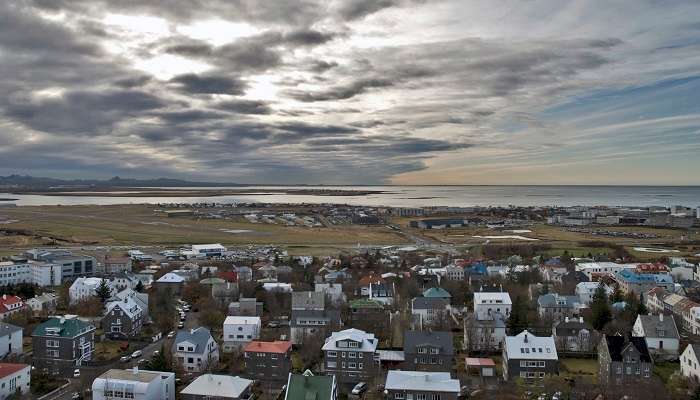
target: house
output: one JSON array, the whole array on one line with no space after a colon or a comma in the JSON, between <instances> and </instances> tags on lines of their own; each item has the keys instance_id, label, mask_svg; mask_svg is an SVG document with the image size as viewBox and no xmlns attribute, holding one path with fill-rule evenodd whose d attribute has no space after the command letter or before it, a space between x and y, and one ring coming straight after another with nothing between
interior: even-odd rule
<instances>
[{"instance_id":1,"label":"house","mask_svg":"<svg viewBox=\"0 0 700 400\"><path fill-rule=\"evenodd\" d=\"M236 272L238 281L241 282L248 282L252 281L253 276L253 272L251 268L246 266L242 266L238 267L234 267L234 272Z\"/></svg>"},{"instance_id":2,"label":"house","mask_svg":"<svg viewBox=\"0 0 700 400\"><path fill-rule=\"evenodd\" d=\"M335 375L326 376L324 375L315 376L311 371L307 370L303 374L298 375L290 373L287 382L284 400L337 400L338 396L338 389Z\"/></svg>"},{"instance_id":3,"label":"house","mask_svg":"<svg viewBox=\"0 0 700 400\"><path fill-rule=\"evenodd\" d=\"M116 294L114 298L121 300L129 299L141 308L142 321L143 324L149 323L151 319L149 312L149 297L148 293L141 293L131 289L124 289Z\"/></svg>"},{"instance_id":4,"label":"house","mask_svg":"<svg viewBox=\"0 0 700 400\"><path fill-rule=\"evenodd\" d=\"M292 311L305 310L309 311L313 310L318 311L323 311L325 308L325 296L323 292L302 291L304 292L292 292Z\"/></svg>"},{"instance_id":5,"label":"house","mask_svg":"<svg viewBox=\"0 0 700 400\"><path fill-rule=\"evenodd\" d=\"M643 337L646 343L648 350L655 360L677 360L679 355L679 345L680 337L673 315L666 316L662 313L657 316L653 315L638 315L633 327L632 332L633 336Z\"/></svg>"},{"instance_id":6,"label":"house","mask_svg":"<svg viewBox=\"0 0 700 400\"><path fill-rule=\"evenodd\" d=\"M416 320L420 326L443 322L449 317L449 303L442 298L428 297L417 297L411 300L411 311L412 315Z\"/></svg>"},{"instance_id":7,"label":"house","mask_svg":"<svg viewBox=\"0 0 700 400\"><path fill-rule=\"evenodd\" d=\"M48 373L65 377L72 376L75 367L80 365L84 362L91 360L94 347L94 336L96 328L89 323L81 321L74 314L58 317L54 317L36 326L32 334L33 366Z\"/></svg>"},{"instance_id":8,"label":"house","mask_svg":"<svg viewBox=\"0 0 700 400\"><path fill-rule=\"evenodd\" d=\"M377 374L379 365L379 357L377 351L378 339L372 334L356 329L347 329L339 332L333 332L331 336L326 339L322 349L324 353L324 371L328 374L335 375L338 382L343 383L357 383L362 381L366 381Z\"/></svg>"},{"instance_id":9,"label":"house","mask_svg":"<svg viewBox=\"0 0 700 400\"><path fill-rule=\"evenodd\" d=\"M56 309L58 302L58 298L55 294L51 293L44 293L44 294L36 296L30 299L26 302L31 309L34 315L38 315L42 314L49 315L54 313Z\"/></svg>"},{"instance_id":10,"label":"house","mask_svg":"<svg viewBox=\"0 0 700 400\"><path fill-rule=\"evenodd\" d=\"M599 282L581 282L576 285L575 292L576 296L578 296L580 303L586 305L590 305L593 299L595 293L600 284ZM610 286L602 284L607 296L611 296L614 290Z\"/></svg>"},{"instance_id":11,"label":"house","mask_svg":"<svg viewBox=\"0 0 700 400\"><path fill-rule=\"evenodd\" d=\"M110 290L110 295L116 293L116 290L110 281L106 279L94 277L78 277L72 284L69 289L69 301L71 305L73 305L85 300L96 297L96 291L100 285L101 287L103 280Z\"/></svg>"},{"instance_id":12,"label":"house","mask_svg":"<svg viewBox=\"0 0 700 400\"><path fill-rule=\"evenodd\" d=\"M290 322L290 335L293 343L298 345L302 343L306 337L318 337L319 341L327 335L329 331L342 325L339 312L335 310L293 310Z\"/></svg>"},{"instance_id":13,"label":"house","mask_svg":"<svg viewBox=\"0 0 700 400\"><path fill-rule=\"evenodd\" d=\"M603 385L619 385L623 383L627 383L639 381L649 381L653 367L653 363L644 338L638 337L631 337L628 339L622 336L617 335L613 336L605 335L598 347L599 375L599 382Z\"/></svg>"},{"instance_id":14,"label":"house","mask_svg":"<svg viewBox=\"0 0 700 400\"><path fill-rule=\"evenodd\" d=\"M394 282L389 282L387 283L370 283L368 293L368 298L386 305L392 305L394 301Z\"/></svg>"},{"instance_id":15,"label":"house","mask_svg":"<svg viewBox=\"0 0 700 400\"><path fill-rule=\"evenodd\" d=\"M135 289L139 283L139 279L133 274L129 273L119 273L110 277L110 282L116 291L121 291L127 289Z\"/></svg>"},{"instance_id":16,"label":"house","mask_svg":"<svg viewBox=\"0 0 700 400\"><path fill-rule=\"evenodd\" d=\"M271 342L255 341L251 341L243 348L246 371L246 376L250 379L266 382L285 382L291 369L291 351L292 345L291 341L275 341Z\"/></svg>"},{"instance_id":17,"label":"house","mask_svg":"<svg viewBox=\"0 0 700 400\"><path fill-rule=\"evenodd\" d=\"M359 298L349 302L348 325L359 329L368 330L374 330L380 333L389 327L390 317L388 312L383 304L374 300L363 298Z\"/></svg>"},{"instance_id":18,"label":"house","mask_svg":"<svg viewBox=\"0 0 700 400\"><path fill-rule=\"evenodd\" d=\"M227 316L223 324L223 350L226 352L231 352L253 340L259 339L261 330L261 317L245 316Z\"/></svg>"},{"instance_id":19,"label":"house","mask_svg":"<svg viewBox=\"0 0 700 400\"><path fill-rule=\"evenodd\" d=\"M98 264L98 269L100 269L103 274L109 275L113 275L132 271L132 261L131 257L114 257L106 254L101 263Z\"/></svg>"},{"instance_id":20,"label":"house","mask_svg":"<svg viewBox=\"0 0 700 400\"><path fill-rule=\"evenodd\" d=\"M687 345L680 357L680 365L681 375L696 384L700 383L700 345L691 343Z\"/></svg>"},{"instance_id":21,"label":"house","mask_svg":"<svg viewBox=\"0 0 700 400\"><path fill-rule=\"evenodd\" d=\"M171 372L166 372L141 370L136 366L131 369L110 369L93 380L92 387L92 400L110 400L114 398L122 398L138 400L175 400L176 396L175 389L175 373Z\"/></svg>"},{"instance_id":22,"label":"house","mask_svg":"<svg viewBox=\"0 0 700 400\"><path fill-rule=\"evenodd\" d=\"M257 298L241 298L236 302L231 302L228 307L228 315L235 316L263 316L263 302L257 301Z\"/></svg>"},{"instance_id":23,"label":"house","mask_svg":"<svg viewBox=\"0 0 700 400\"><path fill-rule=\"evenodd\" d=\"M347 300L343 290L342 284L338 283L315 283L315 291L324 293L329 299L333 303L338 305L343 303Z\"/></svg>"},{"instance_id":24,"label":"house","mask_svg":"<svg viewBox=\"0 0 700 400\"><path fill-rule=\"evenodd\" d=\"M613 279L618 283L622 291L626 294L632 292L638 295L641 293L645 293L655 287L661 287L670 292L674 292L674 284L673 279L670 275L650 273L639 273L629 269L625 269L613 275Z\"/></svg>"},{"instance_id":25,"label":"house","mask_svg":"<svg viewBox=\"0 0 700 400\"><path fill-rule=\"evenodd\" d=\"M578 296L565 296L554 293L549 293L538 297L537 303L538 307L538 313L541 319L553 321L564 319L566 317L573 317L578 315L581 305Z\"/></svg>"},{"instance_id":26,"label":"house","mask_svg":"<svg viewBox=\"0 0 700 400\"><path fill-rule=\"evenodd\" d=\"M555 321L552 331L556 347L559 352L594 352L598 339L595 331L588 323L584 322L583 317L575 318L565 317L565 320Z\"/></svg>"},{"instance_id":27,"label":"house","mask_svg":"<svg viewBox=\"0 0 700 400\"><path fill-rule=\"evenodd\" d=\"M19 355L23 353L22 340L23 332L23 328L8 323L0 322L0 360L15 355Z\"/></svg>"},{"instance_id":28,"label":"house","mask_svg":"<svg viewBox=\"0 0 700 400\"><path fill-rule=\"evenodd\" d=\"M196 328L198 329L184 330L179 330L171 349L171 353L179 366L186 372L201 372L207 370L209 367L218 365L219 355L219 350L218 345L211 335L209 330L203 327Z\"/></svg>"},{"instance_id":29,"label":"house","mask_svg":"<svg viewBox=\"0 0 700 400\"><path fill-rule=\"evenodd\" d=\"M557 349L555 344L554 337L550 336L546 337L539 337L532 334L526 330L514 336L507 336L503 352L503 376L504 380L515 379L519 377L530 383L536 380L541 380L547 375L558 374L559 370Z\"/></svg>"},{"instance_id":30,"label":"house","mask_svg":"<svg viewBox=\"0 0 700 400\"><path fill-rule=\"evenodd\" d=\"M3 320L12 315L23 311L27 309L26 305L20 297L12 295L3 294L0 298L0 320Z\"/></svg>"},{"instance_id":31,"label":"house","mask_svg":"<svg viewBox=\"0 0 700 400\"><path fill-rule=\"evenodd\" d=\"M508 292L481 292L475 292L473 296L474 312L477 320L486 320L493 319L494 314L499 314L506 318L509 318L512 307L512 302Z\"/></svg>"},{"instance_id":32,"label":"house","mask_svg":"<svg viewBox=\"0 0 700 400\"><path fill-rule=\"evenodd\" d=\"M500 352L503 348L506 335L506 322L510 314L512 307L512 303L509 293L500 291L498 292L484 292L482 291L474 293L473 300L474 311L464 319L464 346L466 350L475 351Z\"/></svg>"},{"instance_id":33,"label":"house","mask_svg":"<svg viewBox=\"0 0 700 400\"><path fill-rule=\"evenodd\" d=\"M445 300L448 304L451 300L451 296L449 292L442 288L438 287L431 287L424 291L422 295L426 298L433 298Z\"/></svg>"},{"instance_id":34,"label":"house","mask_svg":"<svg viewBox=\"0 0 700 400\"><path fill-rule=\"evenodd\" d=\"M17 398L12 396L16 395L19 390L20 397L29 396L30 392L30 386L31 376L30 365L26 364L6 363L0 363L0 399Z\"/></svg>"},{"instance_id":35,"label":"house","mask_svg":"<svg viewBox=\"0 0 700 400\"><path fill-rule=\"evenodd\" d=\"M379 284L384 283L383 279L380 275L376 275L372 273L360 278L358 282L359 292L359 296L369 296L369 292L370 284Z\"/></svg>"},{"instance_id":36,"label":"house","mask_svg":"<svg viewBox=\"0 0 700 400\"><path fill-rule=\"evenodd\" d=\"M198 377L180 392L180 397L184 400L253 400L252 387L253 381L235 376L225 375L205 374Z\"/></svg>"},{"instance_id":37,"label":"house","mask_svg":"<svg viewBox=\"0 0 700 400\"><path fill-rule=\"evenodd\" d=\"M267 292L275 292L288 293L292 293L293 291L292 285L288 283L274 282L266 282L264 283L263 284L263 289Z\"/></svg>"},{"instance_id":38,"label":"house","mask_svg":"<svg viewBox=\"0 0 700 400\"><path fill-rule=\"evenodd\" d=\"M449 265L445 267L445 277L447 280L460 281L464 280L465 275L464 268L464 267L453 265Z\"/></svg>"},{"instance_id":39,"label":"house","mask_svg":"<svg viewBox=\"0 0 700 400\"><path fill-rule=\"evenodd\" d=\"M157 290L163 292L167 292L173 295L180 295L185 281L184 277L172 272L170 272L165 274L155 281L155 285Z\"/></svg>"},{"instance_id":40,"label":"house","mask_svg":"<svg viewBox=\"0 0 700 400\"><path fill-rule=\"evenodd\" d=\"M142 309L132 297L125 296L124 298L109 302L105 304L105 313L102 322L102 328L108 337L121 338L137 337L140 333L144 322L144 314Z\"/></svg>"},{"instance_id":41,"label":"house","mask_svg":"<svg viewBox=\"0 0 700 400\"><path fill-rule=\"evenodd\" d=\"M451 332L435 331L406 331L404 334L404 346L405 362L404 369L408 370L423 371L451 371L454 360L454 351L453 336Z\"/></svg>"},{"instance_id":42,"label":"house","mask_svg":"<svg viewBox=\"0 0 700 400\"><path fill-rule=\"evenodd\" d=\"M457 400L460 393L460 383L458 379L452 379L449 372L434 372L390 370L387 374L385 386L386 399L391 399L404 400L408 399L423 400L433 399L448 400Z\"/></svg>"}]
</instances>

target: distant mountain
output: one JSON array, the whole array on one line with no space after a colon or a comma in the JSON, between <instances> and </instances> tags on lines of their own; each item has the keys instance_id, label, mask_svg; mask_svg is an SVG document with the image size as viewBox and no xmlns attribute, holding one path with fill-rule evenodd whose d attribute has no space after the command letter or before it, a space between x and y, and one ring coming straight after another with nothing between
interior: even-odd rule
<instances>
[{"instance_id":1,"label":"distant mountain","mask_svg":"<svg viewBox=\"0 0 700 400\"><path fill-rule=\"evenodd\" d=\"M235 183L207 182L196 182L169 178L143 179L121 178L117 176L107 180L85 179L79 179L69 180L41 177L14 175L0 176L0 187L9 187L40 190L45 190L51 188L74 188L78 187L95 188L136 187L213 187L236 186L243 186Z\"/></svg>"}]
</instances>

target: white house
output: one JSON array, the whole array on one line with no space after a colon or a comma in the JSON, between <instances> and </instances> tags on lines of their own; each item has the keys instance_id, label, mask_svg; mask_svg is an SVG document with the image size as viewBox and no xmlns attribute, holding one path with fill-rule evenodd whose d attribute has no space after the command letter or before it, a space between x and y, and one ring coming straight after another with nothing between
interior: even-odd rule
<instances>
[{"instance_id":1,"label":"white house","mask_svg":"<svg viewBox=\"0 0 700 400\"><path fill-rule=\"evenodd\" d=\"M581 303L586 305L590 305L593 297L600 283L598 282L581 282L576 285L575 294L578 296ZM606 285L603 285L607 295L610 296L613 292L614 289Z\"/></svg>"},{"instance_id":2,"label":"white house","mask_svg":"<svg viewBox=\"0 0 700 400\"><path fill-rule=\"evenodd\" d=\"M506 318L509 318L512 307L512 302L508 292L474 292L474 313L477 320L486 320L493 319L493 315L499 313Z\"/></svg>"},{"instance_id":3,"label":"white house","mask_svg":"<svg viewBox=\"0 0 700 400\"><path fill-rule=\"evenodd\" d=\"M680 337L673 315L666 316L662 313L658 315L639 315L634 323L632 332L633 336L644 337L649 351L654 357L655 360L677 360L679 355L679 345Z\"/></svg>"},{"instance_id":4,"label":"white house","mask_svg":"<svg viewBox=\"0 0 700 400\"><path fill-rule=\"evenodd\" d=\"M138 400L174 400L176 396L175 389L175 374L171 372L150 371L146 370L139 370L137 366L132 369L110 369L95 379L92 384L92 400L110 400L114 398L122 398Z\"/></svg>"},{"instance_id":5,"label":"white house","mask_svg":"<svg viewBox=\"0 0 700 400\"><path fill-rule=\"evenodd\" d=\"M30 389L30 383L31 377L30 370L30 366L26 364L4 363L0 363L0 399L5 399L15 394L19 390L22 394L22 399L25 395L29 395Z\"/></svg>"},{"instance_id":6,"label":"white house","mask_svg":"<svg viewBox=\"0 0 700 400\"><path fill-rule=\"evenodd\" d=\"M185 372L201 372L207 370L208 367L217 365L219 360L219 348L217 343L213 338L209 330L203 327L195 329L178 331L177 335L171 349L175 361Z\"/></svg>"},{"instance_id":7,"label":"white house","mask_svg":"<svg viewBox=\"0 0 700 400\"><path fill-rule=\"evenodd\" d=\"M69 300L71 305L75 304L86 299L96 296L96 290L100 285L103 280L106 282L112 293L116 292L110 281L102 278L92 277L78 277L73 283L69 289Z\"/></svg>"},{"instance_id":8,"label":"white house","mask_svg":"<svg viewBox=\"0 0 700 400\"><path fill-rule=\"evenodd\" d=\"M10 355L18 355L23 353L22 342L23 328L10 324L2 322L0 325L0 360Z\"/></svg>"},{"instance_id":9,"label":"white house","mask_svg":"<svg viewBox=\"0 0 700 400\"><path fill-rule=\"evenodd\" d=\"M209 399L232 400L245 400L252 399L251 388L253 381L235 376L225 375L204 374L198 377L180 392L184 399Z\"/></svg>"},{"instance_id":10,"label":"white house","mask_svg":"<svg viewBox=\"0 0 700 400\"><path fill-rule=\"evenodd\" d=\"M346 297L343 291L342 284L338 283L315 283L315 292L323 292L327 296L328 296L332 303L338 304L346 302Z\"/></svg>"},{"instance_id":11,"label":"white house","mask_svg":"<svg viewBox=\"0 0 700 400\"><path fill-rule=\"evenodd\" d=\"M453 265L449 265L445 267L445 278L449 280L453 280L458 281L464 280L465 275L464 268L459 266Z\"/></svg>"},{"instance_id":12,"label":"white house","mask_svg":"<svg viewBox=\"0 0 700 400\"><path fill-rule=\"evenodd\" d=\"M682 376L691 380L694 384L700 383L700 345L696 344L688 344L680 357L680 368Z\"/></svg>"},{"instance_id":13,"label":"white house","mask_svg":"<svg viewBox=\"0 0 700 400\"><path fill-rule=\"evenodd\" d=\"M253 340L259 339L261 330L261 318L252 316L227 316L223 324L223 329L224 341L223 348L225 352L229 352L244 345Z\"/></svg>"}]
</instances>

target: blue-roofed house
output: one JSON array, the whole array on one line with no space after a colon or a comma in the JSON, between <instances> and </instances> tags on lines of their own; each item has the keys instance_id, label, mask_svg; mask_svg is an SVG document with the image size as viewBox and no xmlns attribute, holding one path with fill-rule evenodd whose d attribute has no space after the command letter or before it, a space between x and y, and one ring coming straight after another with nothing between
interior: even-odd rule
<instances>
[{"instance_id":1,"label":"blue-roofed house","mask_svg":"<svg viewBox=\"0 0 700 400\"><path fill-rule=\"evenodd\" d=\"M213 338L209 330L203 327L196 328L198 329L184 330L179 330L172 346L171 351L178 365L186 372L201 372L206 370L210 366L217 366L219 358L219 348L217 343Z\"/></svg>"},{"instance_id":2,"label":"blue-roofed house","mask_svg":"<svg viewBox=\"0 0 700 400\"><path fill-rule=\"evenodd\" d=\"M637 296L641 293L645 293L656 287L661 287L673 294L675 285L672 276L665 274L642 274L629 269L624 269L614 274L613 278L620 286L621 290L625 293L634 292Z\"/></svg>"}]
</instances>

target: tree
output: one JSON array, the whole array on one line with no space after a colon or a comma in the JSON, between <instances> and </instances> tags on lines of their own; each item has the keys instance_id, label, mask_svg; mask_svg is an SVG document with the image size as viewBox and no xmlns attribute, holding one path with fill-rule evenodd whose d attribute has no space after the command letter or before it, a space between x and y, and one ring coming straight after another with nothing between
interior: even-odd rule
<instances>
[{"instance_id":1,"label":"tree","mask_svg":"<svg viewBox=\"0 0 700 400\"><path fill-rule=\"evenodd\" d=\"M637 305L637 310L636 310L638 315L645 315L649 312L648 311L643 298L643 294L641 292L639 295L639 301Z\"/></svg>"},{"instance_id":2,"label":"tree","mask_svg":"<svg viewBox=\"0 0 700 400\"><path fill-rule=\"evenodd\" d=\"M166 354L164 345L162 345L159 353L153 356L146 366L148 370L166 372L172 372L172 368L166 357L165 352Z\"/></svg>"},{"instance_id":3,"label":"tree","mask_svg":"<svg viewBox=\"0 0 700 400\"><path fill-rule=\"evenodd\" d=\"M613 292L610 298L611 303L616 303L624 300L624 295L619 285L615 284Z\"/></svg>"},{"instance_id":4,"label":"tree","mask_svg":"<svg viewBox=\"0 0 700 400\"><path fill-rule=\"evenodd\" d=\"M521 295L517 295L512 305L511 313L507 321L507 327L511 335L516 335L528 328L529 323L528 318L528 310L527 305Z\"/></svg>"},{"instance_id":5,"label":"tree","mask_svg":"<svg viewBox=\"0 0 700 400\"><path fill-rule=\"evenodd\" d=\"M139 280L137 284L134 289L137 292L142 293L144 290L144 286L142 282L142 281Z\"/></svg>"},{"instance_id":6,"label":"tree","mask_svg":"<svg viewBox=\"0 0 700 400\"><path fill-rule=\"evenodd\" d=\"M102 303L105 303L111 296L111 289L109 285L108 284L106 279L102 279L99 285L95 290L96 295L100 299Z\"/></svg>"},{"instance_id":7,"label":"tree","mask_svg":"<svg viewBox=\"0 0 700 400\"><path fill-rule=\"evenodd\" d=\"M611 308L608 302L608 298L603 283L601 282L596 289L591 303L592 325L596 330L602 330L612 319L612 315Z\"/></svg>"},{"instance_id":8,"label":"tree","mask_svg":"<svg viewBox=\"0 0 700 400\"><path fill-rule=\"evenodd\" d=\"M698 386L695 390L690 400L700 400L700 386Z\"/></svg>"}]
</instances>

